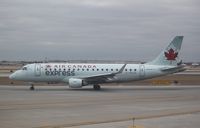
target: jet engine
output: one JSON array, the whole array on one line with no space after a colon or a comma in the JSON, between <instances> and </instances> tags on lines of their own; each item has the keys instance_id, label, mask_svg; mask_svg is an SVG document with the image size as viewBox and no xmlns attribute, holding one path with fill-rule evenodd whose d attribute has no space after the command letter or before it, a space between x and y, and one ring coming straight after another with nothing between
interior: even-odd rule
<instances>
[{"instance_id":1,"label":"jet engine","mask_svg":"<svg viewBox=\"0 0 200 128\"><path fill-rule=\"evenodd\" d=\"M69 81L69 87L74 88L80 88L85 85L86 85L84 81L84 80L77 78L70 78Z\"/></svg>"}]
</instances>

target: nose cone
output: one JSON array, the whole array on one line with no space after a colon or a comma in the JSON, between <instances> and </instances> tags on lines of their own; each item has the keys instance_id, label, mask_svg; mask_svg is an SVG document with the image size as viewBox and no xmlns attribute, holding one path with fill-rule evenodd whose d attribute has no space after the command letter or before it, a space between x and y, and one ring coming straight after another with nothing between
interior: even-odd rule
<instances>
[{"instance_id":1,"label":"nose cone","mask_svg":"<svg viewBox=\"0 0 200 128\"><path fill-rule=\"evenodd\" d=\"M15 78L15 73L11 73L13 74L9 75L9 79L10 79L14 80Z\"/></svg>"}]
</instances>

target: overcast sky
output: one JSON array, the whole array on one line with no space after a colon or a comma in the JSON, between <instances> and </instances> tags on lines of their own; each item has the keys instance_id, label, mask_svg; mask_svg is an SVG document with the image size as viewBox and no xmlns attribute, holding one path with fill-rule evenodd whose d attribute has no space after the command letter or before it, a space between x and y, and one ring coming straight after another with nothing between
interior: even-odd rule
<instances>
[{"instance_id":1,"label":"overcast sky","mask_svg":"<svg viewBox=\"0 0 200 128\"><path fill-rule=\"evenodd\" d=\"M181 55L184 62L193 61L200 61L200 0L0 0L0 60L44 60L46 56L49 59L80 60L124 60L147 61L155 58L168 44L176 35L183 35L184 37Z\"/></svg>"}]
</instances>

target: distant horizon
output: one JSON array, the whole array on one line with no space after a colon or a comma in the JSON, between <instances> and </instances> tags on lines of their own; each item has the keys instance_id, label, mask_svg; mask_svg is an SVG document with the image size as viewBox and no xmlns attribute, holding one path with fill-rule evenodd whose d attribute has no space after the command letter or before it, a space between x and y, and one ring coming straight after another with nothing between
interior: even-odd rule
<instances>
[{"instance_id":1,"label":"distant horizon","mask_svg":"<svg viewBox=\"0 0 200 128\"><path fill-rule=\"evenodd\" d=\"M149 61L141 61L127 60L52 60L54 59L46 61L44 60L0 60L0 63L5 62L44 62L42 63L48 62L46 63L51 62L59 62L57 63L63 62L67 62L72 63L70 62L74 63L73 62L77 63L92 62L96 63L97 62L104 62L102 63L109 62L107 63L115 62L113 63L118 62L130 62L145 63ZM192 62L188 61L183 61L183 63L200 63L200 61L190 61Z\"/></svg>"}]
</instances>

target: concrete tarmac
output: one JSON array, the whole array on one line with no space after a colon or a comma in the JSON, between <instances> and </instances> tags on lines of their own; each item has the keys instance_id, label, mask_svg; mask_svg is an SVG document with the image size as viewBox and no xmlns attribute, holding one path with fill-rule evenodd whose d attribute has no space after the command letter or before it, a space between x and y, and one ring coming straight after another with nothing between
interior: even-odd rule
<instances>
[{"instance_id":1,"label":"concrete tarmac","mask_svg":"<svg viewBox=\"0 0 200 128\"><path fill-rule=\"evenodd\" d=\"M68 127L81 128L100 128L104 127L111 128L127 128L132 125L132 118L136 118L135 123L143 126L146 128L167 128L171 127L175 128L186 127L198 128L200 125L200 86L119 86L121 85L113 86L102 86L102 91L95 91L90 87L86 87L82 89L71 89L66 86L37 86L35 91L30 91L28 86L8 86L0 85L0 127L3 128L58 128Z\"/></svg>"}]
</instances>

